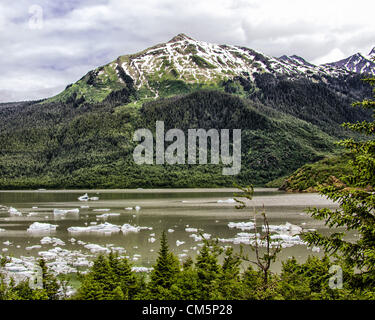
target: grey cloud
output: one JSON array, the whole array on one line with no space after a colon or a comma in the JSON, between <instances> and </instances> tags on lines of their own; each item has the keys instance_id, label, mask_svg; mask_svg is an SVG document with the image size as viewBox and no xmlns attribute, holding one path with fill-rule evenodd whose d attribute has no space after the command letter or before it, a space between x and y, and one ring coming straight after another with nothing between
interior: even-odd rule
<instances>
[{"instance_id":1,"label":"grey cloud","mask_svg":"<svg viewBox=\"0 0 375 320\"><path fill-rule=\"evenodd\" d=\"M28 9L32 1L22 0L7 0L0 2L0 101L34 99L50 96L64 89L66 85L77 80L90 70L111 61L121 55L136 52L158 43L167 41L175 35L182 32L203 41L241 45L256 49L269 55L297 54L313 62L319 60L336 48L348 55L360 51L369 51L374 41L374 24L370 20L369 25L364 24L361 17L350 19L346 22L334 24L321 18L318 10L314 19L284 11L279 16L277 11L282 9L280 1L270 0L265 1L255 0L192 0L187 2L170 0L140 0L136 1L110 0L91 1L87 0L68 0L63 2L50 0L40 0L35 2L43 8L44 26L42 30L30 30L28 23L30 16ZM271 5L264 7L269 2L278 6L270 16ZM286 10L294 9L291 4ZM317 0L324 5L324 0Z\"/></svg>"}]
</instances>

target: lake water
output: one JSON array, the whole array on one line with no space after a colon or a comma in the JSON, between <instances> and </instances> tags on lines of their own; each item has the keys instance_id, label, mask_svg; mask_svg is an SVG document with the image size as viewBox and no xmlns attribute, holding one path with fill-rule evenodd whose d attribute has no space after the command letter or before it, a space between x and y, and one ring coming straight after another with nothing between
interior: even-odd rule
<instances>
[{"instance_id":1,"label":"lake water","mask_svg":"<svg viewBox=\"0 0 375 320\"><path fill-rule=\"evenodd\" d=\"M248 202L248 208L243 210L235 209L235 205L232 201L234 189L172 189L154 190L139 189L135 190L66 190L54 191L45 190L37 191L0 191L0 254L16 257L8 269L15 272L27 272L36 257L44 256L52 268L58 272L67 272L86 267L88 261L100 252L108 251L111 247L130 258L135 266L149 267L154 263L157 256L160 235L163 230L167 232L170 248L183 260L186 255L194 257L202 243L199 234L221 239L219 243L222 246L231 245L238 249L238 241L244 240L244 249L251 255L246 239L255 230L240 230L238 223L251 221L255 211L264 209L272 226L283 226L287 223L306 229L316 229L323 233L329 232L322 221L314 220L303 211L307 207L336 207L333 203L317 194L290 194L271 189L255 189L254 199ZM276 271L280 269L280 261L292 255L301 260L312 254L322 255L316 247L312 250L295 240L295 232L284 231L273 234L288 235L291 239L279 255L280 258L272 268ZM138 230L129 230L138 232L96 232L68 232L69 227L95 227L106 222L120 228L126 223L134 227L149 227ZM35 222L57 225L56 231L50 233L28 232L27 229ZM100 200L83 202L76 199L87 192L90 197L98 197ZM54 209L66 210L79 209L79 212L54 215ZM9 213L10 206L16 209L23 215L14 216ZM115 213L106 217L97 216ZM261 217L256 220L261 226ZM281 227L274 227L276 231ZM140 207L138 211L133 208ZM229 227L230 222L234 223Z\"/></svg>"}]
</instances>

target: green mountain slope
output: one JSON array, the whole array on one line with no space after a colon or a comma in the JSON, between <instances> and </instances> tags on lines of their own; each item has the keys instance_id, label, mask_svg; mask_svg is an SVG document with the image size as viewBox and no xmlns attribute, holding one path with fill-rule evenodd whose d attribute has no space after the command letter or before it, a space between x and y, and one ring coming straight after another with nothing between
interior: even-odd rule
<instances>
[{"instance_id":1,"label":"green mountain slope","mask_svg":"<svg viewBox=\"0 0 375 320\"><path fill-rule=\"evenodd\" d=\"M279 59L268 57L250 49L233 46L219 46L197 41L184 35L180 35L165 44L161 44L134 55L122 56L113 62L89 72L79 81L69 86L57 96L42 101L6 104L0 104L0 188L122 188L145 187L203 187L232 186L233 182L262 185L279 177L288 175L303 165L339 152L334 142L338 139L350 135L340 127L341 122L368 119L370 113L350 107L351 102L371 95L371 88L361 81L362 75L310 65L304 71ZM154 130L156 121L164 121L167 129L178 128L187 132L188 128L242 129L242 170L238 176L222 176L222 165L135 165L132 154L136 145L132 140L133 132L141 127Z\"/></svg>"}]
</instances>

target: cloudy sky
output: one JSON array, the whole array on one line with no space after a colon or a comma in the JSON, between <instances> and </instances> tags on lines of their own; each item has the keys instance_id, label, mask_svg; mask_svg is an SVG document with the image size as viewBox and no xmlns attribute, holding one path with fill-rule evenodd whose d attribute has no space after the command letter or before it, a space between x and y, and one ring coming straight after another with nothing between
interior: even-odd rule
<instances>
[{"instance_id":1,"label":"cloudy sky","mask_svg":"<svg viewBox=\"0 0 375 320\"><path fill-rule=\"evenodd\" d=\"M342 0L197 0L187 1L173 0L73 0L60 1L50 0L1 0L0 8L0 101L14 101L36 99L51 96L63 90L66 85L79 79L90 70L113 60L120 55L136 52L161 42L166 42L178 33L184 33L196 39L215 43L241 45L258 50L266 54L276 56L297 54L316 64L335 61L357 52L367 54L375 44L375 1L358 0L354 1Z\"/></svg>"}]
</instances>

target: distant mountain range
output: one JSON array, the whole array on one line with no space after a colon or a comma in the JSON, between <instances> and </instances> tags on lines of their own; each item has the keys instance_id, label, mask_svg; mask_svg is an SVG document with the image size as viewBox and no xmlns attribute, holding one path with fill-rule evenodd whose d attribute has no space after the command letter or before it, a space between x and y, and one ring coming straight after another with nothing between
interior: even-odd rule
<instances>
[{"instance_id":1,"label":"distant mountain range","mask_svg":"<svg viewBox=\"0 0 375 320\"><path fill-rule=\"evenodd\" d=\"M368 111L350 107L351 103L372 96L371 87L362 81L364 77L375 74L374 64L370 59L375 53L374 48L367 57L357 54L342 61L316 66L297 56L271 57L251 49L232 45L218 45L196 40L184 34L179 34L169 41L149 48L141 52L122 56L89 72L56 96L39 101L0 104L0 188L117 188L154 187L204 187L233 186L233 182L244 184L264 185L271 180L288 175L306 163L313 162L340 151L335 140L352 135L341 127L341 123L372 119ZM137 143L132 141L134 131L142 127L155 131L155 121L165 121L165 129L180 128L186 132L189 128L242 129L242 170L238 176L222 176L222 165L136 165L131 155Z\"/></svg>"},{"instance_id":2,"label":"distant mountain range","mask_svg":"<svg viewBox=\"0 0 375 320\"><path fill-rule=\"evenodd\" d=\"M327 66L331 66L336 68L340 68L350 72L361 73L359 74L375 75L375 64L373 60L375 57L375 46L366 57L361 54L362 53L357 53L345 59L335 62L326 64Z\"/></svg>"},{"instance_id":3,"label":"distant mountain range","mask_svg":"<svg viewBox=\"0 0 375 320\"><path fill-rule=\"evenodd\" d=\"M171 89L162 85L172 81L180 81L190 87L203 86L213 87L222 81L230 80L240 76L253 81L258 74L268 74L278 77L282 76L288 79L296 79L305 78L315 81L327 82L331 78L347 77L352 73L375 75L375 63L369 59L375 52L375 46L367 58L358 53L344 60L317 66L310 63L298 56L283 56L279 58L272 57L245 47L230 45L219 45L196 40L184 34L179 34L166 43L159 44L138 53L120 56L115 60L90 72L79 81L68 88L62 93L52 99L62 101L73 94L77 97L94 102L102 101L110 92L124 88L131 82L142 97L156 97L168 95Z\"/></svg>"}]
</instances>

